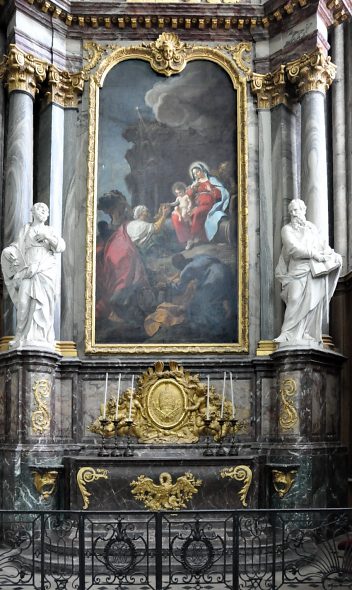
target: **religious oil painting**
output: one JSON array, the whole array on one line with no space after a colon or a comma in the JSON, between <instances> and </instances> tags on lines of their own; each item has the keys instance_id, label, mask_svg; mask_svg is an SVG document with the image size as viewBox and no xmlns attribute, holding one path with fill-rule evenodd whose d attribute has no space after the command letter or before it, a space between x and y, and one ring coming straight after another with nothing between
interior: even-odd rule
<instances>
[{"instance_id":1,"label":"religious oil painting","mask_svg":"<svg viewBox=\"0 0 352 590\"><path fill-rule=\"evenodd\" d=\"M240 250L241 237L239 183L239 139L238 94L233 79L222 66L208 59L189 60L183 71L170 77L155 72L145 59L125 59L110 68L98 91L96 105L93 217L94 221L92 259L93 282L89 318L90 345L88 352L170 352L235 351L241 341L239 325L243 312L244 289L241 272L243 257Z\"/></svg>"}]
</instances>

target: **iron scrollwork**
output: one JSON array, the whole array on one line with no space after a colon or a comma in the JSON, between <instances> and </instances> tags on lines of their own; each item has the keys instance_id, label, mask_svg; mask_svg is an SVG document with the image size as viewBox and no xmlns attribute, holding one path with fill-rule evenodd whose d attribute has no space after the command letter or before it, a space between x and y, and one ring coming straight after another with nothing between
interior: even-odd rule
<instances>
[{"instance_id":1,"label":"iron scrollwork","mask_svg":"<svg viewBox=\"0 0 352 590\"><path fill-rule=\"evenodd\" d=\"M196 516L194 522L183 523L183 530L178 532L170 542L171 556L182 566L185 573L175 571L172 576L172 582L176 582L182 575L182 580L184 584L195 583L199 588L201 581L208 584L213 578L210 574L215 574L218 582L223 582L223 576L219 571L217 574L212 570L214 566L224 555L224 540L213 528L211 524L201 522L200 518Z\"/></svg>"},{"instance_id":2,"label":"iron scrollwork","mask_svg":"<svg viewBox=\"0 0 352 590\"><path fill-rule=\"evenodd\" d=\"M123 580L127 583L131 582L131 576L135 577L138 566L145 558L147 554L147 543L144 537L136 531L135 523L129 522L124 522L120 516L115 523L107 523L104 528L106 533L105 536L100 535L94 540L92 548L92 554L100 563L104 564L107 569L110 573L109 579L109 583L113 583L117 578L121 584ZM139 583L146 583L146 577L142 572L138 577Z\"/></svg>"}]
</instances>

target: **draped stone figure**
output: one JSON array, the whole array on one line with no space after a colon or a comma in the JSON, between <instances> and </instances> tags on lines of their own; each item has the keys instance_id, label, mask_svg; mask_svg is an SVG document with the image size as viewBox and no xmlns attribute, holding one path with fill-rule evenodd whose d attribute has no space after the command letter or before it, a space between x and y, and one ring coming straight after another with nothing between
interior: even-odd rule
<instances>
[{"instance_id":1,"label":"draped stone figure","mask_svg":"<svg viewBox=\"0 0 352 590\"><path fill-rule=\"evenodd\" d=\"M341 256L326 244L315 225L306 220L306 205L301 199L294 199L289 203L290 222L282 228L282 250L275 273L282 286L281 296L286 305L281 334L274 340L282 345L322 345L322 327L323 317L328 318L328 306L337 284L342 264Z\"/></svg>"},{"instance_id":2,"label":"draped stone figure","mask_svg":"<svg viewBox=\"0 0 352 590\"><path fill-rule=\"evenodd\" d=\"M54 349L55 342L54 327L54 311L56 287L56 265L55 254L65 250L65 242L52 227L45 225L49 215L49 209L45 203L36 203L31 209L33 219L20 230L18 238L2 251L1 264L6 286L17 311L17 322L15 338L9 344L10 348L36 347Z\"/></svg>"}]
</instances>

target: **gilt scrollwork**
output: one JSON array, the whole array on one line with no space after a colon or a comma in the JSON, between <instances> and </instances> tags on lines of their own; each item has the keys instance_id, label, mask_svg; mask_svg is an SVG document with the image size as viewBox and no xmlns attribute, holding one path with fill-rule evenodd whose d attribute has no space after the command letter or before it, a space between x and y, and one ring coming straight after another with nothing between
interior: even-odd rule
<instances>
[{"instance_id":1,"label":"gilt scrollwork","mask_svg":"<svg viewBox=\"0 0 352 590\"><path fill-rule=\"evenodd\" d=\"M243 487L239 490L238 495L241 503L243 507L247 507L247 497L249 489L251 485L252 479L252 471L249 466L243 465L239 465L235 467L223 468L220 473L222 478L228 477L227 478L235 479L237 481L244 481Z\"/></svg>"},{"instance_id":2,"label":"gilt scrollwork","mask_svg":"<svg viewBox=\"0 0 352 590\"><path fill-rule=\"evenodd\" d=\"M154 510L179 510L186 507L189 500L198 492L198 488L202 485L202 480L196 479L192 473L188 472L181 476L173 484L171 474L165 472L160 474L159 479L160 484L155 484L151 478L141 475L135 480L131 482L132 493L136 499L142 502L147 509Z\"/></svg>"},{"instance_id":3,"label":"gilt scrollwork","mask_svg":"<svg viewBox=\"0 0 352 590\"><path fill-rule=\"evenodd\" d=\"M51 419L48 405L48 401L50 397L51 389L51 383L46 379L40 379L35 381L32 388L36 409L32 413L31 419L33 431L38 434L42 435L49 432Z\"/></svg>"},{"instance_id":4,"label":"gilt scrollwork","mask_svg":"<svg viewBox=\"0 0 352 590\"><path fill-rule=\"evenodd\" d=\"M286 379L282 380L280 387L279 394L281 404L279 420L279 423L282 430L290 430L294 428L298 422L298 414L296 409L294 405L293 398L295 397L297 390L296 382L291 377Z\"/></svg>"},{"instance_id":5,"label":"gilt scrollwork","mask_svg":"<svg viewBox=\"0 0 352 590\"><path fill-rule=\"evenodd\" d=\"M77 482L80 492L82 496L84 510L88 508L90 503L90 499L91 493L87 490L86 485L90 483L94 482L101 478L108 479L108 470L100 468L96 469L89 467L83 467L78 470L77 475Z\"/></svg>"}]
</instances>

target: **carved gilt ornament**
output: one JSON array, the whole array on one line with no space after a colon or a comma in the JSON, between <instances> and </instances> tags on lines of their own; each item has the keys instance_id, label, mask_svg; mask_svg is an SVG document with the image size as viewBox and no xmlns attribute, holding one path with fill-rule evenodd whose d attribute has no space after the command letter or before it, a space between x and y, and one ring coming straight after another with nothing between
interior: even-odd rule
<instances>
[{"instance_id":1,"label":"carved gilt ornament","mask_svg":"<svg viewBox=\"0 0 352 590\"><path fill-rule=\"evenodd\" d=\"M78 470L77 475L77 483L82 497L83 503L83 511L89 507L90 501L91 492L87 491L86 485L96 481L101 478L108 479L108 470L100 468L96 469L89 467L83 467Z\"/></svg>"},{"instance_id":2,"label":"carved gilt ornament","mask_svg":"<svg viewBox=\"0 0 352 590\"><path fill-rule=\"evenodd\" d=\"M44 81L47 72L48 64L28 53L26 53L13 44L10 44L8 54L4 59L0 66L0 77L4 78L8 92L19 91L27 92L34 98L38 90L37 86Z\"/></svg>"},{"instance_id":3,"label":"carved gilt ornament","mask_svg":"<svg viewBox=\"0 0 352 590\"><path fill-rule=\"evenodd\" d=\"M280 385L279 395L280 399L280 406L279 424L282 430L291 430L297 425L298 421L298 414L294 404L294 398L297 392L297 388L295 380L291 378L283 379Z\"/></svg>"},{"instance_id":4,"label":"carved gilt ornament","mask_svg":"<svg viewBox=\"0 0 352 590\"><path fill-rule=\"evenodd\" d=\"M259 74L253 73L251 81L251 87L252 91L257 97L257 105L259 109L269 109L281 104L287 104L287 95L285 72L285 65L281 65L278 69L271 73L263 74Z\"/></svg>"},{"instance_id":5,"label":"carved gilt ornament","mask_svg":"<svg viewBox=\"0 0 352 590\"><path fill-rule=\"evenodd\" d=\"M249 466L243 465L239 465L235 467L223 468L220 473L222 478L228 477L227 478L235 479L237 481L244 482L243 487L239 490L238 495L241 503L243 507L247 507L247 497L252 480L252 471Z\"/></svg>"},{"instance_id":6,"label":"carved gilt ornament","mask_svg":"<svg viewBox=\"0 0 352 590\"><path fill-rule=\"evenodd\" d=\"M287 63L286 68L288 79L297 86L299 96L301 97L306 93L312 91L318 91L324 94L329 88L335 77L336 71L336 66L331 62L331 58L324 53L319 47L309 54L305 54L301 57L291 62Z\"/></svg>"},{"instance_id":7,"label":"carved gilt ornament","mask_svg":"<svg viewBox=\"0 0 352 590\"><path fill-rule=\"evenodd\" d=\"M41 499L46 500L55 492L57 484L58 475L58 471L54 470L50 470L46 471L39 470L37 471L33 471L33 477L34 485L37 491L40 495Z\"/></svg>"},{"instance_id":8,"label":"carved gilt ornament","mask_svg":"<svg viewBox=\"0 0 352 590\"><path fill-rule=\"evenodd\" d=\"M164 354L185 354L248 352L248 221L247 216L248 152L247 99L247 84L251 71L251 67L246 55L251 52L251 45L247 43L214 47L183 42L175 33L162 33L154 42L128 46L110 44L105 46L90 41L83 46L87 55L84 66L85 77L89 78L89 128L88 151L87 201L86 311L85 332L85 351L89 354ZM97 160L99 125L99 93L110 70L121 62L132 59L139 59L149 63L151 68L161 75L170 76L179 73L193 60L207 60L215 63L225 70L229 76L236 92L237 126L237 157L239 252L238 301L238 342L230 343L140 343L97 343L95 339L95 240L98 164Z\"/></svg>"},{"instance_id":9,"label":"carved gilt ornament","mask_svg":"<svg viewBox=\"0 0 352 590\"><path fill-rule=\"evenodd\" d=\"M292 486L295 480L297 473L297 469L289 470L290 471L285 470L273 469L272 474L273 487L281 499L288 493Z\"/></svg>"},{"instance_id":10,"label":"carved gilt ornament","mask_svg":"<svg viewBox=\"0 0 352 590\"><path fill-rule=\"evenodd\" d=\"M62 107L71 108L77 107L79 98L83 92L84 82L84 72L72 73L60 70L53 65L50 65L48 69L47 81L48 89L45 94L46 99L48 103L54 103Z\"/></svg>"},{"instance_id":11,"label":"carved gilt ornament","mask_svg":"<svg viewBox=\"0 0 352 590\"><path fill-rule=\"evenodd\" d=\"M121 393L118 410L118 416L117 435L124 436L128 432L137 438L142 443L195 443L204 432L206 427L205 422L207 411L207 385L200 382L199 376L190 374L175 362L170 362L170 369L164 368L164 363L158 361L154 367L149 368L138 380L132 399L132 424L130 428L127 420L129 412L131 390L128 389ZM208 430L217 442L221 436L228 434L229 424L228 420L232 417L232 403L225 399L224 408L225 425L220 426L219 421L222 398L211 385L209 399L209 411L211 422ZM104 436L110 437L115 435L115 426L113 422L116 412L116 399L112 398L107 402L106 413L107 424L104 429ZM89 427L89 431L102 435L101 419L105 408L101 407L101 416L94 421ZM248 427L248 421L242 419L237 422L237 432L246 431Z\"/></svg>"},{"instance_id":12,"label":"carved gilt ornament","mask_svg":"<svg viewBox=\"0 0 352 590\"><path fill-rule=\"evenodd\" d=\"M31 419L33 431L37 434L42 435L49 432L51 419L48 403L51 391L51 384L49 380L45 379L40 379L35 381L32 388L34 399L35 409L32 413Z\"/></svg>"},{"instance_id":13,"label":"carved gilt ornament","mask_svg":"<svg viewBox=\"0 0 352 590\"><path fill-rule=\"evenodd\" d=\"M155 484L151 478L141 475L131 482L132 493L136 499L142 502L147 509L152 510L179 510L182 508L187 508L188 501L198 492L198 488L202 485L202 480L196 479L192 473L188 472L177 478L176 482L172 484L172 478L171 474L165 472L160 474L159 478L160 484Z\"/></svg>"}]
</instances>

